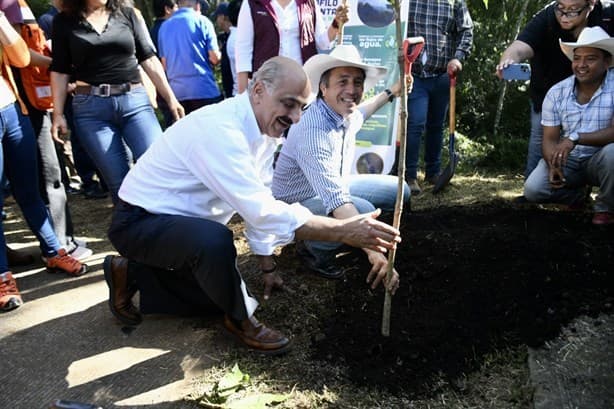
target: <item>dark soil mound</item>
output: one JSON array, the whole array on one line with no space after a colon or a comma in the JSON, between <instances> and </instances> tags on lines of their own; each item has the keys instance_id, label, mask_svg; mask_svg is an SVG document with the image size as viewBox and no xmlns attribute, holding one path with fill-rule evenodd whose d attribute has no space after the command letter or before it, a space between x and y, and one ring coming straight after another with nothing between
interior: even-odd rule
<instances>
[{"instance_id":1,"label":"dark soil mound","mask_svg":"<svg viewBox=\"0 0 614 409\"><path fill-rule=\"evenodd\" d=\"M435 374L453 380L476 369L486 353L508 346L523 344L536 347L557 335L561 327L583 313L592 317L603 311L612 311L614 302L614 227L595 227L590 222L590 214L565 212L530 208L516 209L495 204L488 206L448 208L419 212L404 216L402 229L404 240L396 256L396 265L403 283L393 299L390 338L381 336L383 292L370 293L360 279L351 279L338 283L336 300L336 313L325 329L326 337L315 345L318 357L336 362L340 359L345 361L355 382L415 395L426 392L426 386ZM358 253L351 253L345 261L365 268L366 260Z\"/></svg>"}]
</instances>

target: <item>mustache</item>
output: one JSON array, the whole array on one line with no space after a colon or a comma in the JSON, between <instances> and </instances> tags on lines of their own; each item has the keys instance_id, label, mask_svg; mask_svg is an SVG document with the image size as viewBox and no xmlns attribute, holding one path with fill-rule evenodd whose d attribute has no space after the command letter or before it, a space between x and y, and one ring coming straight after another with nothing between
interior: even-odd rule
<instances>
[{"instance_id":1,"label":"mustache","mask_svg":"<svg viewBox=\"0 0 614 409\"><path fill-rule=\"evenodd\" d=\"M293 122L291 118L287 116L281 116L283 117L279 117L278 120L284 123L288 124L288 126L292 125Z\"/></svg>"}]
</instances>

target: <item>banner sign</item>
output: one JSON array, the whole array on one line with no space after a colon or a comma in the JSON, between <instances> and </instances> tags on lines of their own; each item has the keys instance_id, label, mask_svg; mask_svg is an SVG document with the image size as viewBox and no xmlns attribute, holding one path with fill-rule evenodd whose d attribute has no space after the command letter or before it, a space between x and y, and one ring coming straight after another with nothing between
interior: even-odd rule
<instances>
[{"instance_id":1,"label":"banner sign","mask_svg":"<svg viewBox=\"0 0 614 409\"><path fill-rule=\"evenodd\" d=\"M384 66L388 68L387 77L378 82L373 89L363 95L363 101L393 85L399 78L399 68L397 60L398 47L396 41L396 32L393 6L386 0L347 0L350 9L349 20L344 27L343 44L353 44L360 53L364 64ZM399 106L397 98L390 104L386 104L366 121L357 136L356 156L354 160L353 173L377 173L388 174L394 164L398 127L398 114ZM333 20L336 8L341 4L341 0L315 0L320 6L327 27ZM408 0L404 0L401 4L402 32L404 36L408 11Z\"/></svg>"}]
</instances>

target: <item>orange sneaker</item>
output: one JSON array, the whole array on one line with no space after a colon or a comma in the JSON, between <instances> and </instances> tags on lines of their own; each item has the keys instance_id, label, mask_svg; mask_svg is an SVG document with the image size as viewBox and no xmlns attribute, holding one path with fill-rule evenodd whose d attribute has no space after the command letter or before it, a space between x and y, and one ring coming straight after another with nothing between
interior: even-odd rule
<instances>
[{"instance_id":1,"label":"orange sneaker","mask_svg":"<svg viewBox=\"0 0 614 409\"><path fill-rule=\"evenodd\" d=\"M0 275L0 311L6 312L17 308L24 303L23 302L16 284L16 280L13 278L12 273L8 271Z\"/></svg>"},{"instance_id":2,"label":"orange sneaker","mask_svg":"<svg viewBox=\"0 0 614 409\"><path fill-rule=\"evenodd\" d=\"M87 272L87 265L80 262L76 259L69 255L67 253L65 249L60 249L55 257L44 258L48 271L53 273L58 272L64 272L70 275L75 277L83 275Z\"/></svg>"}]
</instances>

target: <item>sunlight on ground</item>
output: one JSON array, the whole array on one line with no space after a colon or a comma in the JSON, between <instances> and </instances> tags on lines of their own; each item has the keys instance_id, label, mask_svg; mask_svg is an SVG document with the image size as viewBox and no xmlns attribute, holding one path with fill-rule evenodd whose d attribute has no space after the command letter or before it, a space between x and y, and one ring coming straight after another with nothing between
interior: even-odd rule
<instances>
[{"instance_id":1,"label":"sunlight on ground","mask_svg":"<svg viewBox=\"0 0 614 409\"><path fill-rule=\"evenodd\" d=\"M108 291L104 282L99 281L91 284L82 285L52 293L49 295L31 300L27 297L33 298L39 289L37 288L22 292L22 296L25 300L24 305L13 313L10 320L3 320L0 339L10 336L16 333L56 319L86 310L95 305L108 300ZM55 285L50 283L49 288Z\"/></svg>"},{"instance_id":2,"label":"sunlight on ground","mask_svg":"<svg viewBox=\"0 0 614 409\"><path fill-rule=\"evenodd\" d=\"M91 356L74 362L68 368L68 373L66 379L69 388L88 383L112 374L126 370L135 365L168 353L171 351L153 348L149 349L140 348L124 347Z\"/></svg>"},{"instance_id":3,"label":"sunlight on ground","mask_svg":"<svg viewBox=\"0 0 614 409\"><path fill-rule=\"evenodd\" d=\"M184 380L180 380L131 397L120 401L115 401L116 406L133 408L137 405L157 404L176 400L178 396L187 395L191 390ZM181 393L176 393L181 390Z\"/></svg>"},{"instance_id":4,"label":"sunlight on ground","mask_svg":"<svg viewBox=\"0 0 614 409\"><path fill-rule=\"evenodd\" d=\"M411 210L426 210L439 207L464 205L491 200L509 200L522 194L523 177L519 176L511 178L509 175L485 175L475 174L473 175L455 175L448 186L437 194L432 194L432 186L423 185L424 190L421 194L412 196L411 205Z\"/></svg>"}]
</instances>

